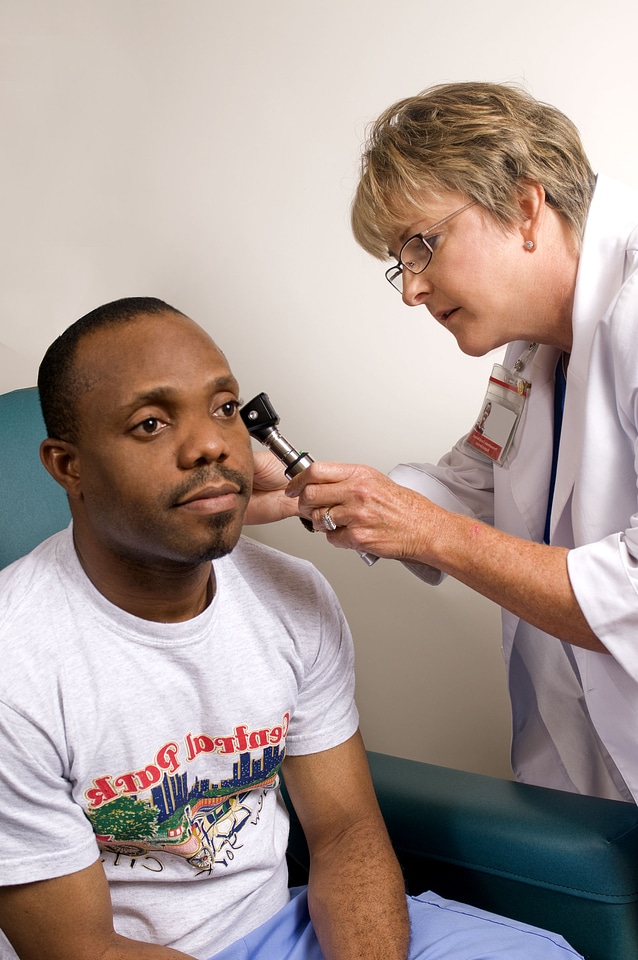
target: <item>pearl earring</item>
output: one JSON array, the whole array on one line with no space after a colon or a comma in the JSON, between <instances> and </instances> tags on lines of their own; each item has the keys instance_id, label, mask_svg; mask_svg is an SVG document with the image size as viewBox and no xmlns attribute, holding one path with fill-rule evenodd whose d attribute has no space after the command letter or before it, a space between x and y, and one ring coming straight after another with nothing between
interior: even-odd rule
<instances>
[{"instance_id":1,"label":"pearl earring","mask_svg":"<svg viewBox=\"0 0 638 960\"><path fill-rule=\"evenodd\" d=\"M524 243L524 245L525 249L529 251L533 250L535 245L533 240L529 240Z\"/></svg>"}]
</instances>

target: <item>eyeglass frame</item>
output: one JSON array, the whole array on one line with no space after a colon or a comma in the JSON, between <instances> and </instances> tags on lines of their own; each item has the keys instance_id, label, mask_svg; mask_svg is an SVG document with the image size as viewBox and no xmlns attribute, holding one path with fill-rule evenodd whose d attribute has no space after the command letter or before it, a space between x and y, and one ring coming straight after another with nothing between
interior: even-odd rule
<instances>
[{"instance_id":1,"label":"eyeglass frame","mask_svg":"<svg viewBox=\"0 0 638 960\"><path fill-rule=\"evenodd\" d=\"M470 207L476 204L477 200L472 200L450 214L433 224L425 231L411 236L402 244L396 264L388 268L385 272L385 277L397 292L403 294L402 285L397 287L395 281L402 276L404 268L415 275L418 275L425 271L431 262L434 251L426 239L432 232ZM402 261L403 252L410 243L417 239L421 241L423 245L429 253L427 260L423 267L417 270L413 270Z\"/></svg>"}]
</instances>

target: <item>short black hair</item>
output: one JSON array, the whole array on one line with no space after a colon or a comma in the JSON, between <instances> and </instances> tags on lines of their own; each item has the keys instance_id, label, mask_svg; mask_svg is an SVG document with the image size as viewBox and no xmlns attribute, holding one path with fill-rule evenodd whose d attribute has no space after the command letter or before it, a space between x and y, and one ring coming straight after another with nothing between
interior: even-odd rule
<instances>
[{"instance_id":1,"label":"short black hair","mask_svg":"<svg viewBox=\"0 0 638 960\"><path fill-rule=\"evenodd\" d=\"M159 314L168 312L183 315L180 311L159 299L151 297L130 297L116 300L98 307L79 319L66 329L48 348L39 367L38 378L39 397L48 438L77 443L79 428L77 409L77 400L88 384L76 368L75 359L79 343L87 335L100 329L132 321L146 314Z\"/></svg>"}]
</instances>

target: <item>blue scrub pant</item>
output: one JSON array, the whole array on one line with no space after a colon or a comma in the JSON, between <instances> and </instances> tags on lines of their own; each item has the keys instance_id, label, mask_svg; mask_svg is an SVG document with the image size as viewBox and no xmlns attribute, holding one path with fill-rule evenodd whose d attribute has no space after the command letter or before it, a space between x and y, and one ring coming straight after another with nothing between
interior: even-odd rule
<instances>
[{"instance_id":1,"label":"blue scrub pant","mask_svg":"<svg viewBox=\"0 0 638 960\"><path fill-rule=\"evenodd\" d=\"M581 957L561 936L463 904L444 899L429 891L418 897L407 897L411 926L410 960L538 960L575 960ZM269 920L246 936L215 955L209 960L323 960L323 955L314 933L308 912L306 886L291 889L291 901Z\"/></svg>"}]
</instances>

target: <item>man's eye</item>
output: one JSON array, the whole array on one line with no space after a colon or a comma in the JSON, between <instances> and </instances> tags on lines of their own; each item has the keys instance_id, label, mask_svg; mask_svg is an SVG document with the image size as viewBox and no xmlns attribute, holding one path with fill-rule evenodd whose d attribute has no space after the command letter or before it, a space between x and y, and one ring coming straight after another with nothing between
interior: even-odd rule
<instances>
[{"instance_id":1,"label":"man's eye","mask_svg":"<svg viewBox=\"0 0 638 960\"><path fill-rule=\"evenodd\" d=\"M135 432L150 436L150 435L154 435L160 431L165 424L159 418L151 417L146 418L134 427Z\"/></svg>"},{"instance_id":2,"label":"man's eye","mask_svg":"<svg viewBox=\"0 0 638 960\"><path fill-rule=\"evenodd\" d=\"M238 400L232 400L224 403L215 410L215 415L221 418L231 418L236 414L240 405Z\"/></svg>"}]
</instances>

